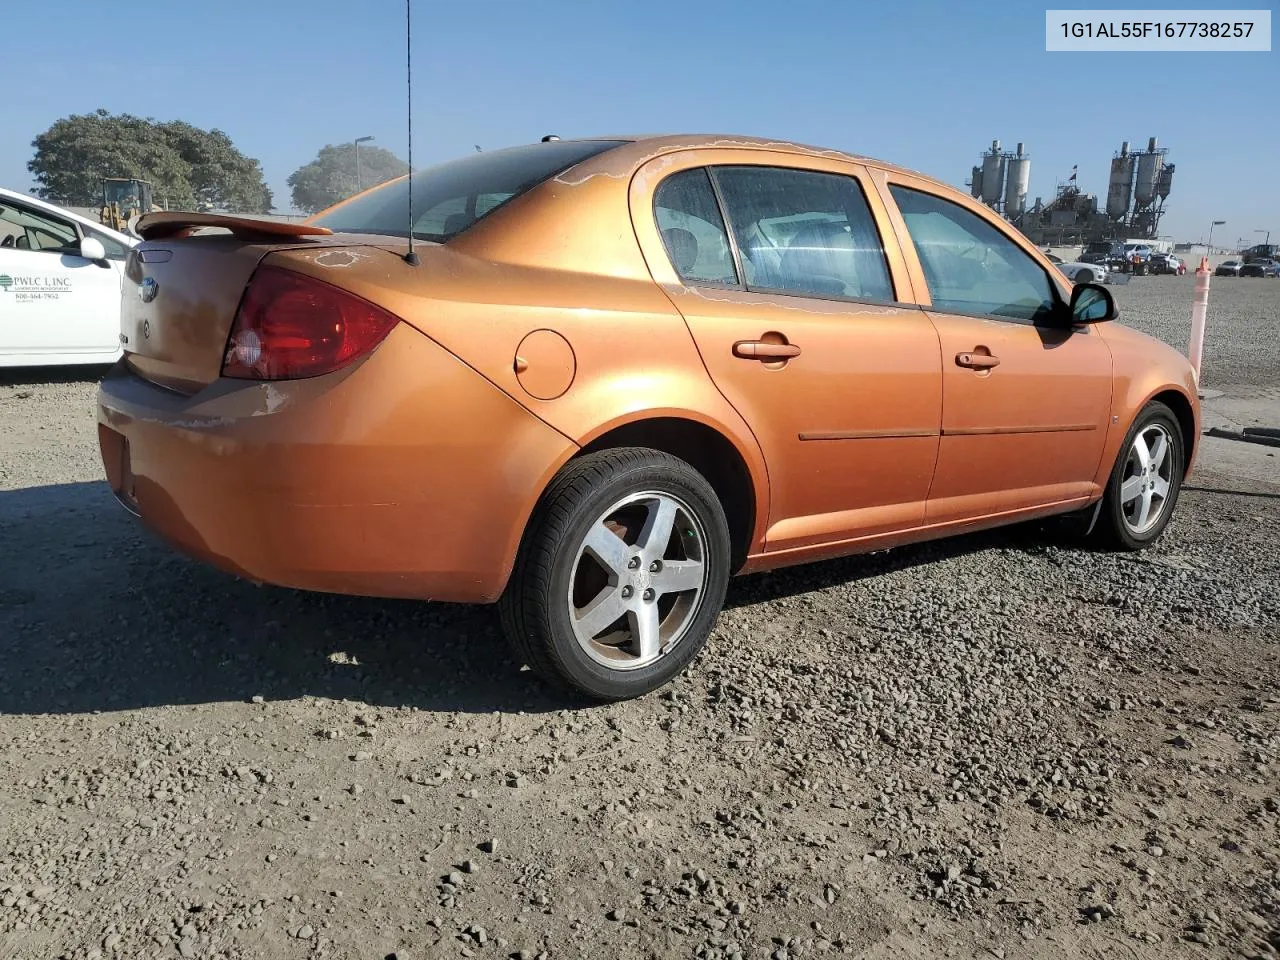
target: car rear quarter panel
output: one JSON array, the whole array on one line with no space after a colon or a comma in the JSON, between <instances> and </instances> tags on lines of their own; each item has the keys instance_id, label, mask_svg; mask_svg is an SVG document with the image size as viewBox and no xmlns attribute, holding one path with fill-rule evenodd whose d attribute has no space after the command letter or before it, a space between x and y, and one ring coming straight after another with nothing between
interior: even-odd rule
<instances>
[{"instance_id":1,"label":"car rear quarter panel","mask_svg":"<svg viewBox=\"0 0 1280 960\"><path fill-rule=\"evenodd\" d=\"M528 243L513 243L507 232L489 224L485 244L468 232L448 245L426 249L416 269L367 252L338 268L337 259L303 249L275 252L269 261L330 282L336 282L403 318L580 448L594 442L615 428L646 419L679 417L713 428L733 444L748 468L757 502L753 549L762 541L768 513L768 481L763 458L750 430L710 381L683 318L650 278L638 251L625 204L625 182L605 177L582 197L592 206L575 230L560 223L571 215L558 184L542 205L534 195L517 198L522 208L501 211ZM523 340L535 331L554 331L568 342L567 390L555 397L534 396L523 385L519 363L539 364L539 356L521 357ZM610 189L624 195L620 206L599 195ZM541 264L534 264L530 245L542 242ZM622 215L621 223L601 216L601 208ZM600 238L595 246L581 237L592 231ZM542 232L529 226L530 220L549 223Z\"/></svg>"},{"instance_id":2,"label":"car rear quarter panel","mask_svg":"<svg viewBox=\"0 0 1280 960\"><path fill-rule=\"evenodd\" d=\"M190 398L147 383L119 366L102 382L98 422L129 441L131 479L114 475L104 438L104 457L113 489L132 498L145 522L183 550L241 576L287 586L342 593L488 603L500 595L537 494L576 447L415 330L402 323L370 356L340 371L315 378L267 383L223 379Z\"/></svg>"}]
</instances>

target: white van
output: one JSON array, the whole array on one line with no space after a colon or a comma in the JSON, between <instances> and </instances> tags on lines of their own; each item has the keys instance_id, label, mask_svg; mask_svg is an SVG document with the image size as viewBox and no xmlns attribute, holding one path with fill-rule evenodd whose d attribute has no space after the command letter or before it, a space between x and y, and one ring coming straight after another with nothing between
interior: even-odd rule
<instances>
[{"instance_id":1,"label":"white van","mask_svg":"<svg viewBox=\"0 0 1280 960\"><path fill-rule=\"evenodd\" d=\"M120 293L125 257L138 240L32 196L0 188L0 367L111 363L120 357Z\"/></svg>"}]
</instances>

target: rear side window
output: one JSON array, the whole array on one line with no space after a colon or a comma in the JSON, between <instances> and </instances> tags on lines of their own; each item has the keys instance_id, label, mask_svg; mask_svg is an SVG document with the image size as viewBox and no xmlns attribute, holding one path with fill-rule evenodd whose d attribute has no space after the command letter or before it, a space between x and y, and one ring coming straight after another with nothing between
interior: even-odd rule
<instances>
[{"instance_id":1,"label":"rear side window","mask_svg":"<svg viewBox=\"0 0 1280 960\"><path fill-rule=\"evenodd\" d=\"M892 184L890 189L901 212L925 274L933 306L940 310L1036 322L1054 315L1056 301L1048 275L1025 251L987 221L957 204L934 195Z\"/></svg>"},{"instance_id":2,"label":"rear side window","mask_svg":"<svg viewBox=\"0 0 1280 960\"><path fill-rule=\"evenodd\" d=\"M655 193L654 202L655 217L667 254L680 277L685 281L737 286L739 282L725 228L707 172L703 168L675 173L662 182Z\"/></svg>"},{"instance_id":3,"label":"rear side window","mask_svg":"<svg viewBox=\"0 0 1280 960\"><path fill-rule=\"evenodd\" d=\"M446 242L508 200L583 161L625 143L616 140L552 141L469 155L413 174L414 238ZM400 179L316 217L314 223L340 233L365 233L401 237L408 237L409 199L408 179Z\"/></svg>"},{"instance_id":4,"label":"rear side window","mask_svg":"<svg viewBox=\"0 0 1280 960\"><path fill-rule=\"evenodd\" d=\"M747 287L822 298L843 298L892 302L895 297L881 240L860 184L854 178L836 174L757 166L714 168L714 173L739 250Z\"/></svg>"}]
</instances>

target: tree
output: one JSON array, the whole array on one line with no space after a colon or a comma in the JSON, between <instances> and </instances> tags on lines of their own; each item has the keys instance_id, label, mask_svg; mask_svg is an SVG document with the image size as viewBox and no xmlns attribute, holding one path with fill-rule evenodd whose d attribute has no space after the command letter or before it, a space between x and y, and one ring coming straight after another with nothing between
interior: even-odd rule
<instances>
[{"instance_id":1,"label":"tree","mask_svg":"<svg viewBox=\"0 0 1280 960\"><path fill-rule=\"evenodd\" d=\"M408 173L408 166L391 152L379 147L364 147L359 150L359 181L357 181L356 148L354 143L327 145L320 150L316 158L293 173L288 179L294 207L310 214L357 193L359 188L367 188Z\"/></svg>"},{"instance_id":2,"label":"tree","mask_svg":"<svg viewBox=\"0 0 1280 960\"><path fill-rule=\"evenodd\" d=\"M272 206L272 195L264 181L259 162L240 153L226 134L216 129L206 131L176 120L163 125L168 141L189 168L188 181L198 201L216 207L239 212L268 212Z\"/></svg>"},{"instance_id":3,"label":"tree","mask_svg":"<svg viewBox=\"0 0 1280 960\"><path fill-rule=\"evenodd\" d=\"M205 130L180 121L160 122L127 114L113 115L101 108L94 113L61 118L31 143L36 153L27 166L37 182L38 196L65 205L95 205L101 202L103 177L137 178L152 181L155 201L165 201L171 208L195 209L200 203L244 213L266 213L272 208L272 195L264 180L259 162L242 154L223 131Z\"/></svg>"}]
</instances>

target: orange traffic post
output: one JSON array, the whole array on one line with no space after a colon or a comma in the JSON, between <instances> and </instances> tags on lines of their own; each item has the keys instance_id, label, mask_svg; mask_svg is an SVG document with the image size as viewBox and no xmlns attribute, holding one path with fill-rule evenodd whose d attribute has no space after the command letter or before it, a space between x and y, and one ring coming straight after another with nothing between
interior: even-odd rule
<instances>
[{"instance_id":1,"label":"orange traffic post","mask_svg":"<svg viewBox=\"0 0 1280 960\"><path fill-rule=\"evenodd\" d=\"M1191 332L1188 358L1195 373L1197 388L1200 383L1200 374L1210 281L1212 273L1209 267L1208 256L1202 256L1200 264L1195 273L1196 278L1191 321Z\"/></svg>"}]
</instances>

